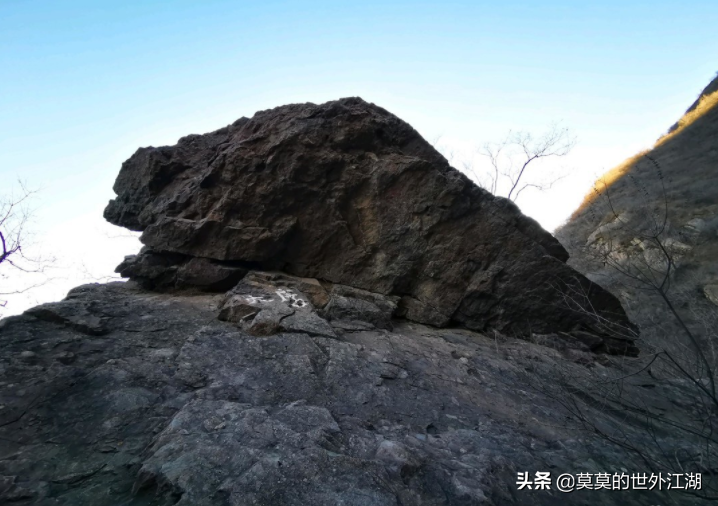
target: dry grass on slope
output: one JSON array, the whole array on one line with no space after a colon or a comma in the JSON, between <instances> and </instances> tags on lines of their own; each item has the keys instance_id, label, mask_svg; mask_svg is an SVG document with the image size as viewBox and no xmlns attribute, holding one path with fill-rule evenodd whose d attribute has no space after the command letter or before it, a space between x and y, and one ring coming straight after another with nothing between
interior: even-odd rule
<instances>
[{"instance_id":1,"label":"dry grass on slope","mask_svg":"<svg viewBox=\"0 0 718 506\"><path fill-rule=\"evenodd\" d=\"M595 182L592 191L587 194L580 205L572 214L568 221L574 221L601 195L622 177L645 155L651 150L647 150L639 153L629 158L614 168L610 170ZM663 145L668 141L675 138L696 121L718 106L718 89L701 96L698 100L671 129L668 133L659 138L653 147L655 149ZM712 82L706 90L714 87Z\"/></svg>"}]
</instances>

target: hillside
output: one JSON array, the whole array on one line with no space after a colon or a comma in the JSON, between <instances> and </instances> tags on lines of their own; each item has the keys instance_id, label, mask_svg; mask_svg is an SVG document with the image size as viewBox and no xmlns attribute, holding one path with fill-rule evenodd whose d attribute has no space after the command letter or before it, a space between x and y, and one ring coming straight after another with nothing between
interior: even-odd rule
<instances>
[{"instance_id":1,"label":"hillside","mask_svg":"<svg viewBox=\"0 0 718 506\"><path fill-rule=\"evenodd\" d=\"M697 333L705 335L706 324L711 327L718 286L718 193L718 77L705 89L677 123L647 152L638 154L617 167L596 182L595 191L591 192L568 222L555 233L557 237L571 254L570 264L620 297L630 316L642 329L644 349L666 348L680 350L677 325L667 314L663 304L652 290L636 289L635 284L605 260L604 255L609 250L612 257L619 260L617 266L640 263L647 272L651 268L658 277L667 268L656 244L649 239L650 231L666 222L661 238L675 264L670 277L669 295L676 304L685 308L685 318Z\"/></svg>"}]
</instances>

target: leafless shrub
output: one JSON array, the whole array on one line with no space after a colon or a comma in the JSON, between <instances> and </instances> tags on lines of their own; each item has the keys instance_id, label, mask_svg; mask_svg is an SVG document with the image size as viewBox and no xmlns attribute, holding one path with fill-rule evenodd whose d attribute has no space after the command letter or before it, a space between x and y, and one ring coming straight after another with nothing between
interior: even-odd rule
<instances>
[{"instance_id":1,"label":"leafless shrub","mask_svg":"<svg viewBox=\"0 0 718 506\"><path fill-rule=\"evenodd\" d=\"M45 283L47 279L31 275L42 274L51 262L51 257L36 257L27 254L25 249L29 235L29 224L32 213L30 203L37 191L29 189L24 183L18 181L18 188L14 189L5 195L0 195L0 308L5 307L10 296L24 293ZM9 283L10 273L17 275L28 275L28 279L35 280L19 285Z\"/></svg>"},{"instance_id":2,"label":"leafless shrub","mask_svg":"<svg viewBox=\"0 0 718 506\"><path fill-rule=\"evenodd\" d=\"M552 125L548 131L539 137L535 137L530 132L509 132L503 140L497 143L486 143L478 152L489 160L491 168L483 178L479 177L472 163L464 163L464 169L474 174L479 181L484 181L483 186L493 194L497 194L503 191L510 200L516 201L524 190L531 188L542 190L549 189L561 176L554 176L548 179L533 177L531 173L539 160L549 158L559 158L568 155L575 145L577 139L572 136L567 128L562 128L557 125Z\"/></svg>"},{"instance_id":3,"label":"leafless shrub","mask_svg":"<svg viewBox=\"0 0 718 506\"><path fill-rule=\"evenodd\" d=\"M700 305L695 296L676 289L674 281L679 251L669 233L669 207L660 166L656 160L645 155L645 162L652 164L659 181L661 199L650 198L647 188L639 179L634 181L640 214L627 217L616 208L607 187L599 190L608 211L608 217L589 240L586 253L616 276L628 292L645 294L641 301L652 300L660 309L656 328L664 327L676 330L672 347L646 343L647 354L638 359L624 359L609 373L600 376L590 371L579 374L559 370L559 385L554 397L582 428L624 449L653 472L676 473L703 473L703 489L684 491L706 499L718 499L718 399L716 388L718 362L716 350L718 315L714 308ZM565 304L573 310L593 317L601 324L602 318L579 292L563 289ZM642 388L660 389L662 396L648 396ZM606 325L603 329L621 338L622 330ZM661 202L657 207L649 202Z\"/></svg>"},{"instance_id":4,"label":"leafless shrub","mask_svg":"<svg viewBox=\"0 0 718 506\"><path fill-rule=\"evenodd\" d=\"M490 166L487 171L477 160L475 156L465 156L441 142L441 136L437 136L431 143L452 165L456 165L477 184L495 195L501 195L513 201L517 200L525 189L547 190L565 176L554 171L539 170L539 163L544 159L564 157L570 153L576 143L576 139L568 129L554 124L542 135L536 138L532 133L523 131L509 132L502 141L494 143L486 143L474 152L480 159L488 160Z\"/></svg>"}]
</instances>

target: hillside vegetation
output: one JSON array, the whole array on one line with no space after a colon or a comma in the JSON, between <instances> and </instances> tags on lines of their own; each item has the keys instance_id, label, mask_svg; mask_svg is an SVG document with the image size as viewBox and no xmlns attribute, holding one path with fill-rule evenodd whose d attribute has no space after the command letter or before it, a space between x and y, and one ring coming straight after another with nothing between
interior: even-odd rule
<instances>
[{"instance_id":1,"label":"hillside vegetation","mask_svg":"<svg viewBox=\"0 0 718 506\"><path fill-rule=\"evenodd\" d=\"M619 295L633 320L641 326L645 348L678 346L675 326L650 291L637 290L605 259L605 253L610 250L611 257L623 262L638 261L659 271L666 268L661 263L661 255L641 236L647 228L665 222L662 238L673 261L669 295L685 312L691 327L708 338L712 331L706 332L707 321L715 311L715 292L718 282L718 183L718 76L704 90L686 112L650 150L633 156L598 180L593 191L589 193L567 223L555 233L571 255L570 264Z\"/></svg>"}]
</instances>

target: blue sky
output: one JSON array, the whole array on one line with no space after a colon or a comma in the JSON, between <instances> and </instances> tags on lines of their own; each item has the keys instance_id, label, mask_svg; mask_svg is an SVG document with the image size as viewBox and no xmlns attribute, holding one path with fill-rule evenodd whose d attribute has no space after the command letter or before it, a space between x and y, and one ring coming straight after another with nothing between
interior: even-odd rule
<instances>
[{"instance_id":1,"label":"blue sky","mask_svg":"<svg viewBox=\"0 0 718 506\"><path fill-rule=\"evenodd\" d=\"M111 186L122 162L140 146L172 144L183 135L213 130L260 110L291 102L317 102L357 95L379 104L412 124L422 134L459 150L501 139L510 128L537 131L558 120L580 139L569 160L571 175L548 194L535 194L521 203L523 209L551 230L576 207L596 176L651 143L682 114L718 70L717 1L487 2L371 2L91 1L0 1L0 193L12 187L19 177L40 191L36 200L34 225L37 246L75 257L85 257L103 275L137 244L132 241L95 251L88 245L101 243L102 208L113 195Z\"/></svg>"}]
</instances>

